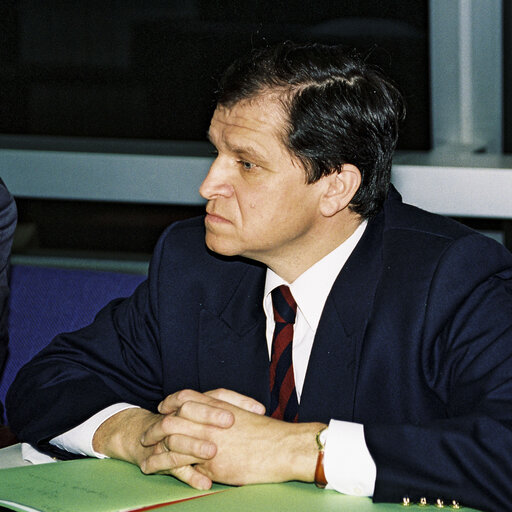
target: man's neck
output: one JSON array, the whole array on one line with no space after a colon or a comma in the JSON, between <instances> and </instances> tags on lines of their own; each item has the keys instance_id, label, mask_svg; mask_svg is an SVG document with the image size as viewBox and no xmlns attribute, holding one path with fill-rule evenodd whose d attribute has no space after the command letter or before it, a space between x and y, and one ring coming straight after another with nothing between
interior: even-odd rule
<instances>
[{"instance_id":1,"label":"man's neck","mask_svg":"<svg viewBox=\"0 0 512 512\"><path fill-rule=\"evenodd\" d=\"M363 220L359 215L352 214L348 218L346 222L327 225L325 230L313 237L307 251L302 251L299 253L293 254L286 258L277 259L274 261L266 263L268 267L290 284L311 267L346 241L357 229Z\"/></svg>"}]
</instances>

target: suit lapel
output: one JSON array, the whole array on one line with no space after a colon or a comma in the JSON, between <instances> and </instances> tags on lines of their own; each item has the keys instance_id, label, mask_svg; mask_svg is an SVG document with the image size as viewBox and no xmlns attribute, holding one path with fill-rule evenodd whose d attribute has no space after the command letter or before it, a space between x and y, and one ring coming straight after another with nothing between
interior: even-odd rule
<instances>
[{"instance_id":1,"label":"suit lapel","mask_svg":"<svg viewBox=\"0 0 512 512\"><path fill-rule=\"evenodd\" d=\"M344 266L336 280L326 302L318 327L308 365L299 411L299 421L322 421L327 422L332 418L353 421L357 376L364 335L373 304L375 292L381 269L382 252L383 213L369 222L363 236Z\"/></svg>"},{"instance_id":2,"label":"suit lapel","mask_svg":"<svg viewBox=\"0 0 512 512\"><path fill-rule=\"evenodd\" d=\"M265 404L269 401L268 383L269 379L269 361L265 333L266 323L262 305L265 276L265 268L248 265L246 271L223 309L219 309L219 304L206 305L200 315L198 363L199 367L200 387L202 391L223 387L251 396Z\"/></svg>"}]
</instances>

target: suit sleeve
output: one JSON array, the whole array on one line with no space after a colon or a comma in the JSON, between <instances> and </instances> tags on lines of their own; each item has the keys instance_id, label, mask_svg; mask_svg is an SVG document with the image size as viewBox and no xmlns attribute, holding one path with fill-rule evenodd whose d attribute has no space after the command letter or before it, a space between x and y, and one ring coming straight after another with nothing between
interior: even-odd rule
<instances>
[{"instance_id":1,"label":"suit sleeve","mask_svg":"<svg viewBox=\"0 0 512 512\"><path fill-rule=\"evenodd\" d=\"M438 497L450 502L454 499L466 505L489 511L508 510L512 505L512 266L509 252L490 246L479 237L471 236L453 244L441 258L432 281L425 310L424 326L419 355L423 378L433 394L444 404L445 416L421 423L365 425L365 440L377 467L374 501L400 501L406 495L414 502L425 496L429 503L435 503Z\"/></svg>"},{"instance_id":2,"label":"suit sleeve","mask_svg":"<svg viewBox=\"0 0 512 512\"><path fill-rule=\"evenodd\" d=\"M154 411L161 398L162 366L161 362L158 320L158 287L163 245L163 236L157 245L150 267L149 278L138 287L130 298L113 300L99 312L92 324L75 332L60 334L45 348L20 370L8 393L6 402L9 424L20 440L34 445L42 451L67 459L72 456L48 444L49 440L85 421L99 411L115 403L126 402Z\"/></svg>"}]
</instances>

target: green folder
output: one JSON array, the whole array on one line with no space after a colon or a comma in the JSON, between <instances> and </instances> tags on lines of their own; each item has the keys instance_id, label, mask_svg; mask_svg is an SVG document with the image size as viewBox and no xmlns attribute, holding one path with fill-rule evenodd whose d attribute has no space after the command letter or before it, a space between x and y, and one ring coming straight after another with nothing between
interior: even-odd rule
<instances>
[{"instance_id":1,"label":"green folder","mask_svg":"<svg viewBox=\"0 0 512 512\"><path fill-rule=\"evenodd\" d=\"M347 496L333 491L317 489L313 484L295 482L237 487L214 485L210 491L197 491L170 476L160 475L143 475L136 466L116 460L81 459L73 461L18 467L0 470L0 510L23 512L121 512L154 510L160 512L171 510L176 512L241 511L245 512L256 511L266 512L281 511L306 512L386 512L425 511L429 509L414 504L406 507L400 504L373 504L371 499ZM476 512L464 506L464 512ZM454 510L446 506L445 510Z\"/></svg>"},{"instance_id":2,"label":"green folder","mask_svg":"<svg viewBox=\"0 0 512 512\"><path fill-rule=\"evenodd\" d=\"M162 475L144 475L135 465L112 459L83 459L78 460L12 468L0 470L0 505L10 510L24 511L31 510L46 512L111 512L123 510L131 510L151 505L192 498L229 488L224 486L216 485L209 491L198 491L170 476ZM23 506L17 508L14 504Z\"/></svg>"},{"instance_id":3,"label":"green folder","mask_svg":"<svg viewBox=\"0 0 512 512\"><path fill-rule=\"evenodd\" d=\"M314 485L297 482L290 482L281 484L250 485L207 496L198 500L192 500L180 503L177 509L174 505L157 509L157 512L219 512L314 512L427 512L440 510L450 512L454 511L449 502L441 509L436 507L433 503L428 506L422 506L418 504L411 504L407 507L397 503L373 503L371 499L344 495L332 490L317 489ZM461 506L460 512L476 512L476 510Z\"/></svg>"}]
</instances>

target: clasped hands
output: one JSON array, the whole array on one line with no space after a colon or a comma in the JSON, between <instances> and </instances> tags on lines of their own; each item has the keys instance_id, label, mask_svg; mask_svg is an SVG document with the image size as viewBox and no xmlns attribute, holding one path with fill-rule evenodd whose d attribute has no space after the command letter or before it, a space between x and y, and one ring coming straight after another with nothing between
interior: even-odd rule
<instances>
[{"instance_id":1,"label":"clasped hands","mask_svg":"<svg viewBox=\"0 0 512 512\"><path fill-rule=\"evenodd\" d=\"M158 410L163 417L149 428L142 437L141 444L146 447L153 447L153 453L140 465L144 473L169 473L197 488L209 489L213 480L236 484L243 484L244 471L240 468L240 476L235 473L228 475L226 465L229 461L234 466L238 462L234 459L247 457L243 446L238 446L239 453L228 454L230 460L226 461L222 441L229 441L229 451L234 451L236 445L240 445L240 422L248 419L244 412L251 413L250 424L262 420L266 423L264 415L265 407L257 401L229 390L219 389L202 394L191 390L184 390L170 395L159 404ZM235 413L239 419L235 429Z\"/></svg>"},{"instance_id":2,"label":"clasped hands","mask_svg":"<svg viewBox=\"0 0 512 512\"><path fill-rule=\"evenodd\" d=\"M183 390L166 397L158 406L159 415L142 409L130 409L122 411L104 423L97 432L93 441L96 450L111 457L127 460L138 465L144 473L170 474L198 489L208 489L215 482L237 485L295 480L313 481L317 454L315 434L324 425L319 423L289 423L264 416L265 409L263 405L251 398L229 390L218 389L205 393L188 390Z\"/></svg>"}]
</instances>

